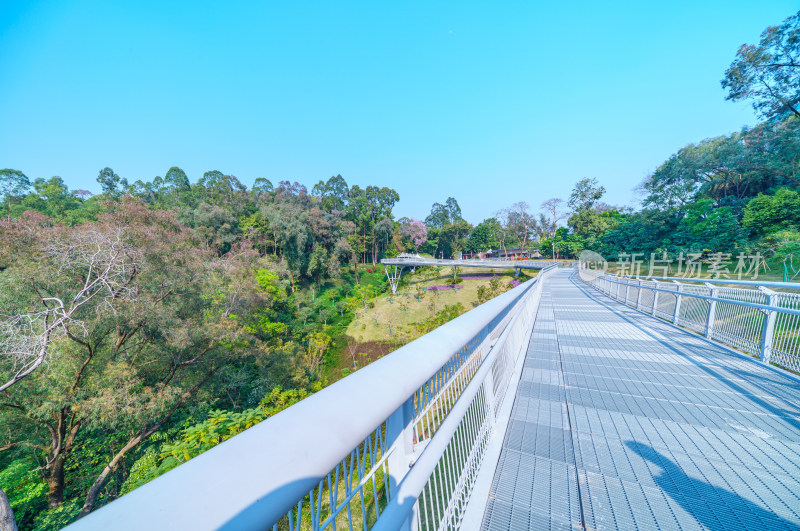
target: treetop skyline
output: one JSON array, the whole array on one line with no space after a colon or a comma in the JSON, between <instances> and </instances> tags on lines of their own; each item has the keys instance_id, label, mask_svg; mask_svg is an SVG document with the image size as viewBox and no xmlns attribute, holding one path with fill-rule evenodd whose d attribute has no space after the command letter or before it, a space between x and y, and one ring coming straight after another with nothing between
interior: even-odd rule
<instances>
[{"instance_id":1,"label":"treetop skyline","mask_svg":"<svg viewBox=\"0 0 800 531\"><path fill-rule=\"evenodd\" d=\"M456 7L414 3L394 7L357 4L347 7L318 4L303 8L261 4L177 3L107 4L75 0L54 5L49 2L2 3L0 13L5 81L0 88L0 109L8 125L0 133L0 166L23 170L30 178L60 176L71 188L100 193L95 173L106 165L128 180L150 180L172 166L180 166L194 181L213 168L238 177L249 187L256 177L312 184L337 173L362 187L375 183L395 188L403 199L397 213L410 217L423 217L432 201L457 195L468 220L476 224L508 201L508 190L526 190L529 203L568 195L572 184L583 177L597 177L607 189L607 202L625 207L638 201L632 188L687 142L730 133L757 122L748 102L728 102L719 81L742 43L757 44L763 28L779 23L796 10L795 2L731 3L608 6L590 3L545 6L514 2L499 10L468 3Z\"/></svg>"}]
</instances>

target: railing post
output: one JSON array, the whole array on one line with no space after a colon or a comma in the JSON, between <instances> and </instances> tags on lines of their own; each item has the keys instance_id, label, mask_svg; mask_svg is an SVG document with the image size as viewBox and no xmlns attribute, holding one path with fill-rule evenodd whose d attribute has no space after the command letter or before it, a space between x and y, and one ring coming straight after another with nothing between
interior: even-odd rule
<instances>
[{"instance_id":1,"label":"railing post","mask_svg":"<svg viewBox=\"0 0 800 531\"><path fill-rule=\"evenodd\" d=\"M486 405L492 428L494 430L497 418L496 420L495 396L494 391L494 371L490 369L483 383L484 389L484 394L486 401Z\"/></svg>"},{"instance_id":2,"label":"railing post","mask_svg":"<svg viewBox=\"0 0 800 531\"><path fill-rule=\"evenodd\" d=\"M641 301L642 285L642 281L637 277L638 290L637 293L636 309L638 310L640 309Z\"/></svg>"},{"instance_id":3,"label":"railing post","mask_svg":"<svg viewBox=\"0 0 800 531\"><path fill-rule=\"evenodd\" d=\"M705 334L708 339L713 339L713 330L715 318L717 300L709 300L709 306ZM718 288L707 282L703 284L705 284L710 290L710 296L716 298L718 293Z\"/></svg>"},{"instance_id":4,"label":"railing post","mask_svg":"<svg viewBox=\"0 0 800 531\"><path fill-rule=\"evenodd\" d=\"M762 332L760 355L761 362L770 363L774 337L774 331L777 314L775 310L764 310L765 316ZM778 306L780 294L763 286L757 288L766 295L766 306Z\"/></svg>"},{"instance_id":5,"label":"railing post","mask_svg":"<svg viewBox=\"0 0 800 531\"><path fill-rule=\"evenodd\" d=\"M659 284L657 280L654 280L654 287L653 291L654 295L653 297L652 316L656 316L657 305L658 303L658 298L660 293L659 288Z\"/></svg>"},{"instance_id":6,"label":"railing post","mask_svg":"<svg viewBox=\"0 0 800 531\"><path fill-rule=\"evenodd\" d=\"M673 318L673 322L677 327L679 324L680 309L682 297L680 294L682 290L683 285L678 282L673 280L674 283L677 284L676 291L676 300L674 314Z\"/></svg>"},{"instance_id":7,"label":"railing post","mask_svg":"<svg viewBox=\"0 0 800 531\"><path fill-rule=\"evenodd\" d=\"M386 422L386 448L394 448L387 460L389 476L389 491L393 497L398 487L408 472L412 464L414 439L414 396L412 396L389 417ZM400 528L404 531L413 531L416 527L416 507Z\"/></svg>"},{"instance_id":8,"label":"railing post","mask_svg":"<svg viewBox=\"0 0 800 531\"><path fill-rule=\"evenodd\" d=\"M626 284L625 297L623 302L626 306L628 303L629 291L630 285L629 281L626 277L625 280L625 286Z\"/></svg>"}]
</instances>

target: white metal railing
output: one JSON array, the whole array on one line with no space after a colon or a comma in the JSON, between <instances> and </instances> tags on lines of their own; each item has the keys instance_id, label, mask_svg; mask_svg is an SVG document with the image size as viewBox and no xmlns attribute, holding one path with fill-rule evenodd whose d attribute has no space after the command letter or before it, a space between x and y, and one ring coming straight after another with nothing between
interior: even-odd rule
<instances>
[{"instance_id":1,"label":"white metal railing","mask_svg":"<svg viewBox=\"0 0 800 531\"><path fill-rule=\"evenodd\" d=\"M579 276L583 282L603 293L627 305L683 328L689 329L710 339L759 358L764 362L798 373L800 369L800 292L774 291L769 288L800 289L797 284L775 282L735 281L724 279L690 279L666 277L631 278L605 273L581 267Z\"/></svg>"},{"instance_id":2,"label":"white metal railing","mask_svg":"<svg viewBox=\"0 0 800 531\"><path fill-rule=\"evenodd\" d=\"M422 266L443 267L472 267L493 268L516 269L533 269L538 270L547 268L554 264L553 260L535 259L507 260L501 259L478 259L474 258L466 259L439 259L419 257L400 257L396 258L386 258L381 260L381 264L388 265L418 267Z\"/></svg>"},{"instance_id":3,"label":"white metal railing","mask_svg":"<svg viewBox=\"0 0 800 531\"><path fill-rule=\"evenodd\" d=\"M71 525L70 529L266 529L282 530L367 529L453 529L459 526L496 422L537 311L544 278L556 269L551 266L529 281L493 299L150 482Z\"/></svg>"}]
</instances>

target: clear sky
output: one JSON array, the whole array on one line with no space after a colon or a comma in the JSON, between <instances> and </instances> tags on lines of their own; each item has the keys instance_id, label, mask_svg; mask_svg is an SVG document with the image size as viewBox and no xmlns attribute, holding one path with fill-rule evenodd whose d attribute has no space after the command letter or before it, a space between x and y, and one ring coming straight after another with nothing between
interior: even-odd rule
<instances>
[{"instance_id":1,"label":"clear sky","mask_svg":"<svg viewBox=\"0 0 800 531\"><path fill-rule=\"evenodd\" d=\"M401 194L396 215L424 218L433 202L455 196L468 220L474 223L521 199L536 207L550 196L566 197L577 179L596 176L607 189L607 203L635 205L634 187L672 153L688 143L730 132L757 122L748 104L726 102L719 82L741 43L755 43L764 27L777 24L798 10L797 0L624 2L297 2L31 1L0 0L0 166L22 170L31 178L60 175L70 187L100 191L95 178L106 165L130 181L163 175L171 165L181 166L195 182L205 170L218 169L250 185L257 177L313 184L340 172L350 184L390 186Z\"/></svg>"}]
</instances>

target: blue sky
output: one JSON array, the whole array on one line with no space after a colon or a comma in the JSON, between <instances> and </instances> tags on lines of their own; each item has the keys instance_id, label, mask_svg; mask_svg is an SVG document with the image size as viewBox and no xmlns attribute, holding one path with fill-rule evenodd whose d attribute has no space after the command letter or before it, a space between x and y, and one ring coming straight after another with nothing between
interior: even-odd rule
<instances>
[{"instance_id":1,"label":"blue sky","mask_svg":"<svg viewBox=\"0 0 800 531\"><path fill-rule=\"evenodd\" d=\"M797 10L797 1L549 2L100 2L78 1L43 2L3 0L0 4L0 166L22 170L31 178L60 175L70 187L98 191L97 171L108 165L127 180L151 179L177 164L195 181L205 170L218 169L250 184L258 177L312 184L339 173L351 184L391 186L401 194L396 215L424 218L433 202L455 196L468 220L474 223L521 199L536 207L548 197L567 197L575 180L594 176L607 188L607 203L635 205L634 187L672 153L688 143L730 132L757 122L748 104L726 102L719 82L742 42L755 43L765 26L777 24Z\"/></svg>"}]
</instances>

